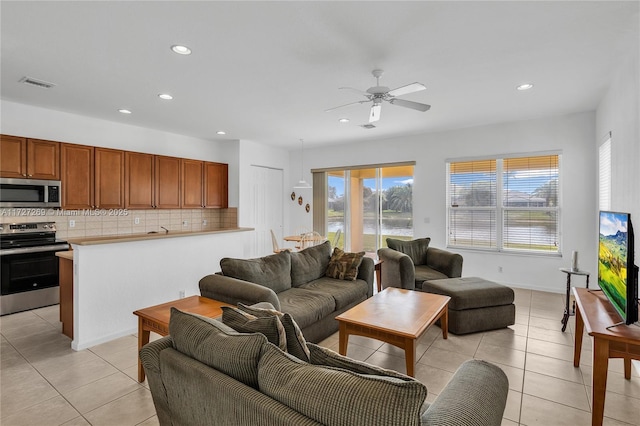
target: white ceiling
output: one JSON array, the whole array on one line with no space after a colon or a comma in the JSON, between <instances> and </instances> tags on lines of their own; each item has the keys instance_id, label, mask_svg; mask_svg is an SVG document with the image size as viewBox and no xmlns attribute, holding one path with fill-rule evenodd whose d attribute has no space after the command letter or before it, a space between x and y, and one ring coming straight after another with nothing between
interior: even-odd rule
<instances>
[{"instance_id":1,"label":"white ceiling","mask_svg":"<svg viewBox=\"0 0 640 426\"><path fill-rule=\"evenodd\" d=\"M485 2L481 1L365 2L115 2L1 1L1 99L208 139L244 139L287 148L299 147L299 137L309 146L384 138L583 111L594 110L607 87L611 74L626 50L639 46L639 1ZM403 98L433 105L431 110L424 113L384 103L377 129L366 130L357 126L367 122L369 105L358 105L325 114L325 109L361 99L355 93L337 90L343 85L365 90L375 83L370 71L376 67L386 70L380 84L392 88L417 81L426 85L428 89ZM57 87L47 90L18 83L23 75L55 83ZM191 56L180 56L169 51L172 44L185 44L194 51ZM529 92L517 92L514 87L526 81L536 84ZM174 95L173 101L161 101L156 94L164 92ZM134 112L126 116L117 112L120 107ZM342 116L352 120L347 124L337 123ZM226 130L227 136L216 136L217 130Z\"/></svg>"}]
</instances>

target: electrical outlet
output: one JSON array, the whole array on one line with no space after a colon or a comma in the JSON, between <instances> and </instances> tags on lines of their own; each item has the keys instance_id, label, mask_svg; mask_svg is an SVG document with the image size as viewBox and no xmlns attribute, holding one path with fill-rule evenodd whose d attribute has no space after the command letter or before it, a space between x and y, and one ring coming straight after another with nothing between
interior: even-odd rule
<instances>
[{"instance_id":1,"label":"electrical outlet","mask_svg":"<svg viewBox=\"0 0 640 426\"><path fill-rule=\"evenodd\" d=\"M187 220L186 220L182 222L182 225L185 227L187 227L189 223L188 222Z\"/></svg>"},{"instance_id":2,"label":"electrical outlet","mask_svg":"<svg viewBox=\"0 0 640 426\"><path fill-rule=\"evenodd\" d=\"M136 225L140 224L140 219L139 217L135 217L134 220L134 224Z\"/></svg>"},{"instance_id":3,"label":"electrical outlet","mask_svg":"<svg viewBox=\"0 0 640 426\"><path fill-rule=\"evenodd\" d=\"M206 226L208 222L205 218L202 222L203 223L201 224Z\"/></svg>"},{"instance_id":4,"label":"electrical outlet","mask_svg":"<svg viewBox=\"0 0 640 426\"><path fill-rule=\"evenodd\" d=\"M75 221L76 220L69 220L69 226L70 228L74 228L76 224Z\"/></svg>"},{"instance_id":5,"label":"electrical outlet","mask_svg":"<svg viewBox=\"0 0 640 426\"><path fill-rule=\"evenodd\" d=\"M502 266L498 266L498 272L501 273L503 272L503 268Z\"/></svg>"},{"instance_id":6,"label":"electrical outlet","mask_svg":"<svg viewBox=\"0 0 640 426\"><path fill-rule=\"evenodd\" d=\"M179 297L180 299L185 298L185 290L180 290L179 293Z\"/></svg>"}]
</instances>

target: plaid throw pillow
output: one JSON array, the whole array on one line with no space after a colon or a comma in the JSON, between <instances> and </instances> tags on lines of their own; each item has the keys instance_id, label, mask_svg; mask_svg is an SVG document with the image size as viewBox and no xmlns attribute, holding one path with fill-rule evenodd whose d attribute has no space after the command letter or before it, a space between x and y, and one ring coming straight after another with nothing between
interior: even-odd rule
<instances>
[{"instance_id":1,"label":"plaid throw pillow","mask_svg":"<svg viewBox=\"0 0 640 426\"><path fill-rule=\"evenodd\" d=\"M246 313L253 315L257 317L276 318L283 324L286 335L286 348L283 350L303 361L309 362L310 356L306 341L299 327L290 314L281 312L274 309L258 308L247 306L239 302L238 308Z\"/></svg>"},{"instance_id":2,"label":"plaid throw pillow","mask_svg":"<svg viewBox=\"0 0 640 426\"><path fill-rule=\"evenodd\" d=\"M285 329L281 321L277 316L259 317L252 315L239 309L228 307L222 307L223 312L222 317L222 322L238 332L245 333L261 333L266 337L268 341L279 347L281 350L286 351L287 347L287 341Z\"/></svg>"},{"instance_id":3,"label":"plaid throw pillow","mask_svg":"<svg viewBox=\"0 0 640 426\"><path fill-rule=\"evenodd\" d=\"M335 247L325 275L332 278L346 280L355 280L358 274L358 269L366 252L351 253L343 251L337 247Z\"/></svg>"}]
</instances>

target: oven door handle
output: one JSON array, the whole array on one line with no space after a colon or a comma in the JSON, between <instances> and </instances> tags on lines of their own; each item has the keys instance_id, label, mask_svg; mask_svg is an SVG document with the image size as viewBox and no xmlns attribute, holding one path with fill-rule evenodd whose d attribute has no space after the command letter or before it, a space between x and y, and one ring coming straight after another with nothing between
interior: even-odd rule
<instances>
[{"instance_id":1,"label":"oven door handle","mask_svg":"<svg viewBox=\"0 0 640 426\"><path fill-rule=\"evenodd\" d=\"M54 245L50 245L31 247L26 247L0 250L0 256L12 255L19 254L24 254L42 252L51 252L67 250L69 249L69 244L58 244Z\"/></svg>"}]
</instances>

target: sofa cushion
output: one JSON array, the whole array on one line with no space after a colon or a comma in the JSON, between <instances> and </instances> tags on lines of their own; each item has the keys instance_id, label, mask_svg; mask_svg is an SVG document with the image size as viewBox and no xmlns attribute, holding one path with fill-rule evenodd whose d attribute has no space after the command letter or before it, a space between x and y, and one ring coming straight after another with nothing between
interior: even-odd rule
<instances>
[{"instance_id":1,"label":"sofa cushion","mask_svg":"<svg viewBox=\"0 0 640 426\"><path fill-rule=\"evenodd\" d=\"M276 293L283 291L291 287L291 260L289 251L285 251L280 253L259 258L247 259L223 258L220 263L223 275L259 284L269 288Z\"/></svg>"},{"instance_id":2,"label":"sofa cushion","mask_svg":"<svg viewBox=\"0 0 640 426\"><path fill-rule=\"evenodd\" d=\"M172 306L169 327L169 332L171 336L174 349L226 374L235 379L249 386L257 388L258 384L257 375L257 368L263 345L268 344L266 337L260 333L245 334L236 332L231 328L216 320L198 315L182 312Z\"/></svg>"},{"instance_id":3,"label":"sofa cushion","mask_svg":"<svg viewBox=\"0 0 640 426\"><path fill-rule=\"evenodd\" d=\"M415 278L416 288L423 289L423 285L424 281L433 280L445 279L449 278L447 275L425 265L419 265L415 267Z\"/></svg>"},{"instance_id":4,"label":"sofa cushion","mask_svg":"<svg viewBox=\"0 0 640 426\"><path fill-rule=\"evenodd\" d=\"M336 302L332 295L325 293L295 287L277 294L280 304L280 311L289 313L300 327L303 329L323 319L336 310Z\"/></svg>"},{"instance_id":5,"label":"sofa cushion","mask_svg":"<svg viewBox=\"0 0 640 426\"><path fill-rule=\"evenodd\" d=\"M268 341L276 345L282 350L287 350L287 339L285 329L279 317L277 316L256 316L239 309L223 306L222 322L237 331L243 333L260 333L264 334Z\"/></svg>"},{"instance_id":6,"label":"sofa cushion","mask_svg":"<svg viewBox=\"0 0 640 426\"><path fill-rule=\"evenodd\" d=\"M358 274L358 269L365 254L364 251L356 253L345 252L339 248L335 247L326 271L326 276L333 278L352 281L355 280Z\"/></svg>"},{"instance_id":7,"label":"sofa cushion","mask_svg":"<svg viewBox=\"0 0 640 426\"><path fill-rule=\"evenodd\" d=\"M309 342L307 344L310 354L310 364L344 369L356 373L372 375L393 377L408 381L409 377L393 370L386 369L341 355L329 349Z\"/></svg>"},{"instance_id":8,"label":"sofa cushion","mask_svg":"<svg viewBox=\"0 0 640 426\"><path fill-rule=\"evenodd\" d=\"M364 300L367 296L368 285L366 281L359 279L347 282L341 280L328 277L323 277L303 285L299 288L325 293L330 295L334 298L336 305L336 310L340 310L357 301Z\"/></svg>"},{"instance_id":9,"label":"sofa cushion","mask_svg":"<svg viewBox=\"0 0 640 426\"><path fill-rule=\"evenodd\" d=\"M281 351L271 344L266 344L258 368L258 379L260 391L280 402L327 426L364 425L418 425L420 412L427 393L426 387L418 381L406 376L402 378L376 375L360 374L338 368L326 367L308 364Z\"/></svg>"},{"instance_id":10,"label":"sofa cushion","mask_svg":"<svg viewBox=\"0 0 640 426\"><path fill-rule=\"evenodd\" d=\"M249 306L239 303L238 308L246 313L257 317L270 318L277 318L281 323L286 334L286 348L278 347L304 361L309 361L309 350L307 347L306 341L299 327L290 314L281 312L274 309L255 307L257 306Z\"/></svg>"},{"instance_id":11,"label":"sofa cushion","mask_svg":"<svg viewBox=\"0 0 640 426\"><path fill-rule=\"evenodd\" d=\"M324 276L331 257L331 243L327 241L318 245L309 247L298 252L291 252L291 286L298 287L301 285Z\"/></svg>"},{"instance_id":12,"label":"sofa cushion","mask_svg":"<svg viewBox=\"0 0 640 426\"><path fill-rule=\"evenodd\" d=\"M430 242L430 238L423 238L407 241L397 239L387 238L387 246L392 249L406 254L410 257L415 265L425 265L427 262L427 250Z\"/></svg>"}]
</instances>

